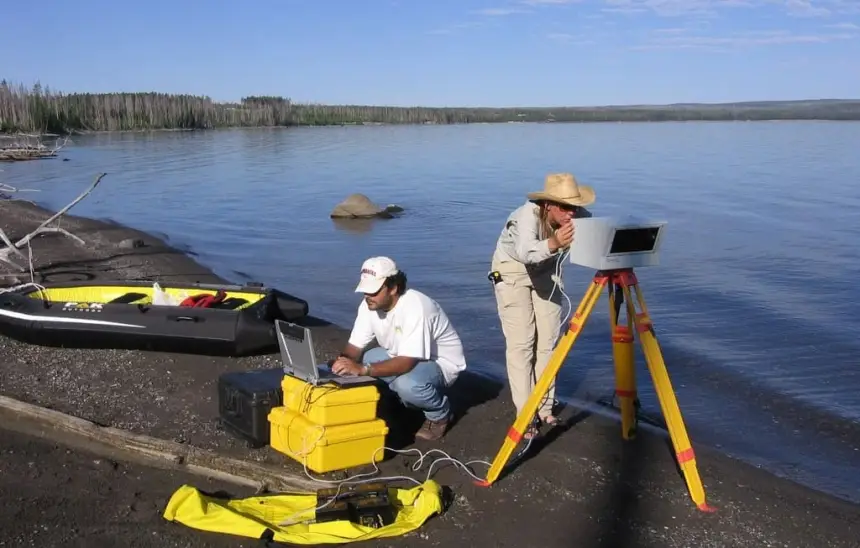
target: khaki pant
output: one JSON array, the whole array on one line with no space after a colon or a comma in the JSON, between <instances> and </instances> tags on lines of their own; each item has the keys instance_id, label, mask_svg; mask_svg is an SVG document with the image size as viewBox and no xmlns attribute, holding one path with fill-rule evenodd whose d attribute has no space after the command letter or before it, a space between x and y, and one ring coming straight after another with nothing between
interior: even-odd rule
<instances>
[{"instance_id":1,"label":"khaki pant","mask_svg":"<svg viewBox=\"0 0 860 548\"><path fill-rule=\"evenodd\" d=\"M549 269L538 275L529 275L521 263L493 261L493 269L501 273L502 281L494 285L501 325L506 341L506 367L513 401L519 414L522 410L535 385L546 367L559 336L562 317L562 287L556 287L554 293L551 275L554 271L554 259ZM543 418L551 414L555 393L554 381L538 409L538 415Z\"/></svg>"}]
</instances>

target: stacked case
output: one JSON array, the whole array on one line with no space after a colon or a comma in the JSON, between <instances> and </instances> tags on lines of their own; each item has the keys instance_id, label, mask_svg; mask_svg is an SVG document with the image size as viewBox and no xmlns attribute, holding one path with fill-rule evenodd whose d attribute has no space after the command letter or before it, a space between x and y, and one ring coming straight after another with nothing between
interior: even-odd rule
<instances>
[{"instance_id":1,"label":"stacked case","mask_svg":"<svg viewBox=\"0 0 860 548\"><path fill-rule=\"evenodd\" d=\"M294 459L316 473L323 473L381 461L384 455L383 450L388 429L385 421L377 417L377 412L380 395L378 387L374 385L338 386L331 384L316 387L302 380L282 374L281 389L283 396L283 404L272 408L268 415L270 427L269 443L272 448Z\"/></svg>"}]
</instances>

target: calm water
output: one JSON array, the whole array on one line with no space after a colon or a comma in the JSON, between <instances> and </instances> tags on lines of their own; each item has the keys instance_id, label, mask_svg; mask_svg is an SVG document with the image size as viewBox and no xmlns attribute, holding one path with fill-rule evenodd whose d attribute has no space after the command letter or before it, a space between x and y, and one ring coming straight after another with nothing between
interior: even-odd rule
<instances>
[{"instance_id":1,"label":"calm water","mask_svg":"<svg viewBox=\"0 0 860 548\"><path fill-rule=\"evenodd\" d=\"M198 252L201 260L229 278L262 280L309 299L312 313L349 327L358 301L353 291L361 261L372 254L391 254L407 272L411 283L437 299L455 322L466 344L472 368L503 376L503 343L491 288L485 277L496 237L508 212L523 202L526 191L538 190L547 171L569 170L598 189L594 214L644 213L670 221L661 266L638 271L691 438L816 488L860 502L860 339L857 334L860 264L860 123L792 123L740 123L496 125L237 130L202 133L115 134L80 137L63 154L70 162L53 160L2 166L7 184L44 189L37 197L46 206L59 207L77 195L99 170L109 172L97 191L73 210L77 214L112 219L163 235ZM559 396L593 401L611 397L614 385L605 295L561 372ZM362 192L381 203L398 203L409 211L400 219L344 227L327 217L333 206L352 192ZM569 264L564 273L573 306L580 300L593 272ZM660 416L650 380L640 356L639 375L643 412Z\"/></svg>"}]
</instances>

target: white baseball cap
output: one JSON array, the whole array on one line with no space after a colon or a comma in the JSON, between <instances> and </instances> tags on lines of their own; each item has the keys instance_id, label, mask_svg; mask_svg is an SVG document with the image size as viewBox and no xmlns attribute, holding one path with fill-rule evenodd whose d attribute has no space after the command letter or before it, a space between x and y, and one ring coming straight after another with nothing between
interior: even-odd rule
<instances>
[{"instance_id":1,"label":"white baseball cap","mask_svg":"<svg viewBox=\"0 0 860 548\"><path fill-rule=\"evenodd\" d=\"M367 259L363 264L361 270L360 281L354 292L371 294L376 293L382 286L386 278L398 273L399 271L394 261L387 257L381 256Z\"/></svg>"}]
</instances>

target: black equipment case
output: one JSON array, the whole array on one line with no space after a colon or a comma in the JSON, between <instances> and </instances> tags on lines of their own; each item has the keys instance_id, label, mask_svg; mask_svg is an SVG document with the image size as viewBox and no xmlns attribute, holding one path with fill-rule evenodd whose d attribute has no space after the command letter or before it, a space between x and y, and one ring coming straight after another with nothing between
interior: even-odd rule
<instances>
[{"instance_id":1,"label":"black equipment case","mask_svg":"<svg viewBox=\"0 0 860 548\"><path fill-rule=\"evenodd\" d=\"M223 427L231 434L245 441L248 447L257 448L268 445L270 441L270 427L268 415L272 408L283 405L283 397L281 384L284 374L283 368L278 368L228 372L221 375L218 381L219 419Z\"/></svg>"}]
</instances>

